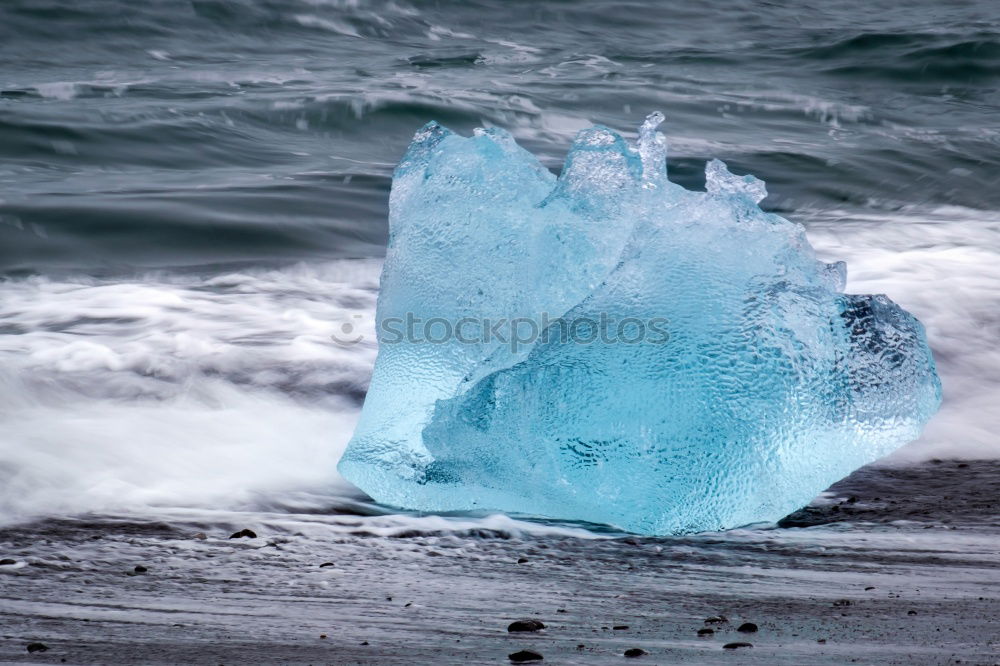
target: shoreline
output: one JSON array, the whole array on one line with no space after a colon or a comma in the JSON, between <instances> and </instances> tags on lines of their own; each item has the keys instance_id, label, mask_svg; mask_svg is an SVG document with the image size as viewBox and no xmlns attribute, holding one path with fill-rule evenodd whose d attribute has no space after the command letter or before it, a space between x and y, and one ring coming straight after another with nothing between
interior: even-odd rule
<instances>
[{"instance_id":1,"label":"shoreline","mask_svg":"<svg viewBox=\"0 0 1000 666\"><path fill-rule=\"evenodd\" d=\"M332 532L280 520L258 526L256 538L229 539L241 526L151 519L147 522L93 517L42 521L0 530L0 557L17 561L0 567L0 612L3 618L0 663L288 663L317 664L508 663L507 654L530 649L555 664L618 663L632 647L648 652L635 663L899 664L1000 663L1000 644L994 629L1000 610L1000 522L992 506L1000 486L1000 461L941 461L906 467L870 467L859 470L781 524L800 527L760 527L676 537L578 538L561 534L420 530L379 537L358 517L356 530ZM547 625L538 633L507 633L508 623L532 617ZM758 625L756 634L736 631L744 621ZM50 649L28 654L26 647L35 641ZM750 642L754 647L724 649L732 642ZM712 616L726 616L727 622L705 623Z\"/></svg>"}]
</instances>

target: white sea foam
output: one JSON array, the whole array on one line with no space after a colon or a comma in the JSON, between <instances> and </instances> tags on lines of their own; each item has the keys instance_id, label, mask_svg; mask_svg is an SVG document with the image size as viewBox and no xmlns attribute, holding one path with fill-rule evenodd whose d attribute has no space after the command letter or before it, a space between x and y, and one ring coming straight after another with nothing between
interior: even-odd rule
<instances>
[{"instance_id":1,"label":"white sea foam","mask_svg":"<svg viewBox=\"0 0 1000 666\"><path fill-rule=\"evenodd\" d=\"M294 16L295 21L304 27L323 29L336 34L354 37L362 37L350 24L338 19L320 17L313 14L298 14Z\"/></svg>"},{"instance_id":2,"label":"white sea foam","mask_svg":"<svg viewBox=\"0 0 1000 666\"><path fill-rule=\"evenodd\" d=\"M41 97L60 100L69 100L77 97L79 84L72 82L58 81L56 82L41 83L34 85L35 89Z\"/></svg>"},{"instance_id":3,"label":"white sea foam","mask_svg":"<svg viewBox=\"0 0 1000 666\"><path fill-rule=\"evenodd\" d=\"M243 507L282 491L321 490L338 493L334 464L353 429L359 398L365 389L375 352L371 328L378 264L369 260L208 277L151 275L125 280L31 278L0 283L0 418L0 523L41 515L133 509L144 506ZM347 320L367 339L346 349L329 337Z\"/></svg>"}]
</instances>

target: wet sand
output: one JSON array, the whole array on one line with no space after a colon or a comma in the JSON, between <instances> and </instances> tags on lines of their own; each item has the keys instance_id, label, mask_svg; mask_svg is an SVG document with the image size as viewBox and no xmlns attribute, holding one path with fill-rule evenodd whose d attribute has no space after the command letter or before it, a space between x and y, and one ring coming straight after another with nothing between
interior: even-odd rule
<instances>
[{"instance_id":1,"label":"wet sand","mask_svg":"<svg viewBox=\"0 0 1000 666\"><path fill-rule=\"evenodd\" d=\"M532 649L552 664L638 663L643 664L1000 664L1000 515L1000 463L991 461L941 461L901 468L868 467L841 482L807 508L774 525L672 538L625 537L497 519L495 524L436 518L402 520L376 515L246 514L245 520L177 510L150 517L97 517L41 522L0 530L0 567L0 661L22 663L265 664L504 664L509 653ZM531 617L547 625L541 632L508 633L510 622ZM258 537L229 539L231 532L251 528ZM622 654L632 647L649 653L632 660ZM758 625L755 634L736 630L745 621ZM37 641L49 650L29 653L26 646ZM724 648L732 642L751 643L753 647Z\"/></svg>"}]
</instances>

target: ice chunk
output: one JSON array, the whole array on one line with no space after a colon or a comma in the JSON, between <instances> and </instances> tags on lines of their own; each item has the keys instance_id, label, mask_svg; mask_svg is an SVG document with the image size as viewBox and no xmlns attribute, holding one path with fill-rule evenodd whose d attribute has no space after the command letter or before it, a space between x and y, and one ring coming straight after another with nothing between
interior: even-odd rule
<instances>
[{"instance_id":1,"label":"ice chunk","mask_svg":"<svg viewBox=\"0 0 1000 666\"><path fill-rule=\"evenodd\" d=\"M391 199L390 238L378 307L380 352L360 424L339 466L342 474L382 503L419 510L492 510L613 524L640 533L665 534L728 528L782 517L843 476L916 437L940 403L940 386L921 324L885 297L844 295L845 264L817 260L801 226L757 208L766 191L760 179L734 175L717 159L706 165L706 192L688 191L666 180L666 140L656 129L663 115L653 113L641 129L637 149L605 127L580 132L558 181L501 130L485 130L463 139L432 123L420 131L396 171Z\"/></svg>"}]
</instances>

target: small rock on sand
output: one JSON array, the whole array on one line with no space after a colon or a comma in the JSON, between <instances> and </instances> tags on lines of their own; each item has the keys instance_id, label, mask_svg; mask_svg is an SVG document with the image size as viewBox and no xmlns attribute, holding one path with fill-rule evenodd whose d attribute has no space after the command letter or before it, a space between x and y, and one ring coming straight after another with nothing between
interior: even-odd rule
<instances>
[{"instance_id":1,"label":"small rock on sand","mask_svg":"<svg viewBox=\"0 0 1000 666\"><path fill-rule=\"evenodd\" d=\"M533 632L541 630L545 628L545 624L540 621L533 619L525 619L512 622L507 628L508 632Z\"/></svg>"},{"instance_id":2,"label":"small rock on sand","mask_svg":"<svg viewBox=\"0 0 1000 666\"><path fill-rule=\"evenodd\" d=\"M4 559L0 559L0 566L4 566L13 565L17 563L17 561L13 559L7 558L2 558Z\"/></svg>"},{"instance_id":3,"label":"small rock on sand","mask_svg":"<svg viewBox=\"0 0 1000 666\"><path fill-rule=\"evenodd\" d=\"M514 663L522 663L536 661L542 661L543 657L541 654L530 650L522 650L508 655L509 660Z\"/></svg>"},{"instance_id":4,"label":"small rock on sand","mask_svg":"<svg viewBox=\"0 0 1000 666\"><path fill-rule=\"evenodd\" d=\"M37 642L32 642L27 645L26 649L28 653L32 653L43 652L49 650L48 646L44 645L43 643Z\"/></svg>"},{"instance_id":5,"label":"small rock on sand","mask_svg":"<svg viewBox=\"0 0 1000 666\"><path fill-rule=\"evenodd\" d=\"M742 633L753 633L758 631L758 626L754 623L750 622L746 622L741 624L737 630Z\"/></svg>"},{"instance_id":6,"label":"small rock on sand","mask_svg":"<svg viewBox=\"0 0 1000 666\"><path fill-rule=\"evenodd\" d=\"M750 643L746 642L732 642L724 645L722 649L728 649L751 648L754 646Z\"/></svg>"},{"instance_id":7,"label":"small rock on sand","mask_svg":"<svg viewBox=\"0 0 1000 666\"><path fill-rule=\"evenodd\" d=\"M244 529L234 533L229 537L230 539L243 538L257 538L257 534L253 531L249 529Z\"/></svg>"},{"instance_id":8,"label":"small rock on sand","mask_svg":"<svg viewBox=\"0 0 1000 666\"><path fill-rule=\"evenodd\" d=\"M141 574L148 572L148 568L142 565L138 565L134 567L134 573Z\"/></svg>"},{"instance_id":9,"label":"small rock on sand","mask_svg":"<svg viewBox=\"0 0 1000 666\"><path fill-rule=\"evenodd\" d=\"M697 636L710 636L715 634L714 629L708 628L702 628L697 631Z\"/></svg>"},{"instance_id":10,"label":"small rock on sand","mask_svg":"<svg viewBox=\"0 0 1000 666\"><path fill-rule=\"evenodd\" d=\"M640 657L649 653L640 648L631 648L624 651L623 655L628 658L633 658Z\"/></svg>"}]
</instances>

